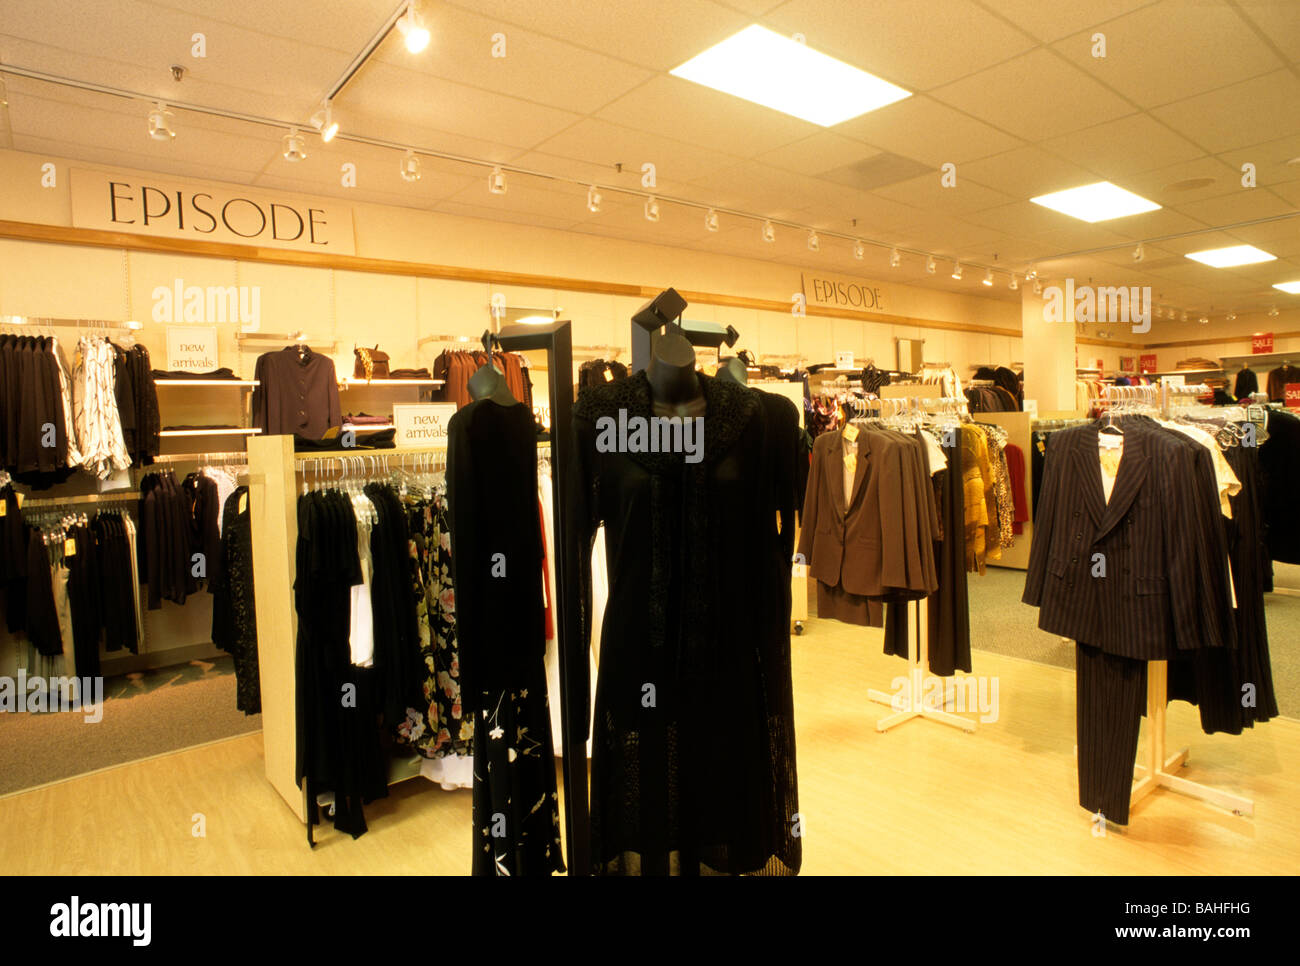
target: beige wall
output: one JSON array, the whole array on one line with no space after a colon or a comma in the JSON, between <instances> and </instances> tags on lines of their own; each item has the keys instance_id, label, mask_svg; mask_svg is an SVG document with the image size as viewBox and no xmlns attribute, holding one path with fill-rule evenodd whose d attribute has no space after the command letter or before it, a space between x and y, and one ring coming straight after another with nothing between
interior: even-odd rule
<instances>
[{"instance_id":1,"label":"beige wall","mask_svg":"<svg viewBox=\"0 0 1300 966\"><path fill-rule=\"evenodd\" d=\"M428 345L417 357L415 341L426 334L479 334L486 327L488 302L494 292L503 291L510 305L562 307L579 345L629 345L629 318L641 298L274 265L195 256L131 252L0 239L0 314L115 321L135 317L147 323L141 338L162 361L163 327L150 322L153 289L182 277L187 285L256 285L261 287L263 331L307 331L313 340L337 340L336 360L350 369L352 344L378 342L400 366L429 364L441 347ZM800 268L561 231L441 215L410 209L361 204L354 206L358 256L679 289L786 302L800 287ZM852 350L857 358L893 366L895 337L926 338L926 359L952 362L964 375L969 364L1021 361L1019 304L892 284L886 275L867 279L884 290L886 310L892 315L1006 329L1006 336L823 317L795 318L788 312L694 304L686 317L734 325L743 335L738 347L763 355L797 355L813 362L830 360L836 351ZM0 219L70 226L68 161L0 150ZM248 376L258 348L239 357L232 331L224 331L221 344L222 361ZM58 187L38 188L41 163L56 163Z\"/></svg>"}]
</instances>

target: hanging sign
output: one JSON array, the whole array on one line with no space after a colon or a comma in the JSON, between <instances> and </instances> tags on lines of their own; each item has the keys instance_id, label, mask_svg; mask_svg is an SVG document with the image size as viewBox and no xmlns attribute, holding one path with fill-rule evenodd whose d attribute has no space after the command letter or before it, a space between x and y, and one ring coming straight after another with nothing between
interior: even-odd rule
<instances>
[{"instance_id":1,"label":"hanging sign","mask_svg":"<svg viewBox=\"0 0 1300 966\"><path fill-rule=\"evenodd\" d=\"M1257 354L1270 353L1274 352L1273 332L1256 334L1252 338L1252 353Z\"/></svg>"},{"instance_id":2,"label":"hanging sign","mask_svg":"<svg viewBox=\"0 0 1300 966\"><path fill-rule=\"evenodd\" d=\"M1154 353L1150 354L1142 354L1139 358L1139 370L1144 373L1156 371L1157 365L1157 354Z\"/></svg>"},{"instance_id":3,"label":"hanging sign","mask_svg":"<svg viewBox=\"0 0 1300 966\"><path fill-rule=\"evenodd\" d=\"M219 368L217 328L212 327L167 326L167 367L169 371L181 371L197 373L207 373Z\"/></svg>"},{"instance_id":4,"label":"hanging sign","mask_svg":"<svg viewBox=\"0 0 1300 966\"><path fill-rule=\"evenodd\" d=\"M242 186L188 181L167 176L73 168L71 172L72 223L74 227L160 237L350 255L355 255L353 208L333 202L308 201L283 193L252 190Z\"/></svg>"},{"instance_id":5,"label":"hanging sign","mask_svg":"<svg viewBox=\"0 0 1300 966\"><path fill-rule=\"evenodd\" d=\"M808 304L832 308L880 312L884 311L882 290L871 283L849 277L831 275L802 273L802 290Z\"/></svg>"},{"instance_id":6,"label":"hanging sign","mask_svg":"<svg viewBox=\"0 0 1300 966\"><path fill-rule=\"evenodd\" d=\"M844 352L837 352L835 358L835 364L837 369L854 369L854 354L851 350Z\"/></svg>"},{"instance_id":7,"label":"hanging sign","mask_svg":"<svg viewBox=\"0 0 1300 966\"><path fill-rule=\"evenodd\" d=\"M1289 410L1300 411L1300 384L1292 383L1288 383L1285 387L1285 405Z\"/></svg>"},{"instance_id":8,"label":"hanging sign","mask_svg":"<svg viewBox=\"0 0 1300 966\"><path fill-rule=\"evenodd\" d=\"M449 419L457 412L457 406L453 403L429 403L425 404L396 404L393 408L393 421L396 432L394 444L398 447L427 447L447 445Z\"/></svg>"}]
</instances>

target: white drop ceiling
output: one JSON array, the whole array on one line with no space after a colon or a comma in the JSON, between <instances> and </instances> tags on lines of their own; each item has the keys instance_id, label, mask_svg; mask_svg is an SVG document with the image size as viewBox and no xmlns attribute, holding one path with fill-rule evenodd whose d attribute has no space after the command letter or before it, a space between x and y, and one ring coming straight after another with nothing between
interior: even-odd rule
<instances>
[{"instance_id":1,"label":"white drop ceiling","mask_svg":"<svg viewBox=\"0 0 1300 966\"><path fill-rule=\"evenodd\" d=\"M1300 218L1246 227L1229 226L1300 210L1300 125L1300 0L889 0L664 0L636 4L591 0L425 0L432 44L411 56L394 32L334 102L345 132L637 190L643 161L657 165L659 193L926 251L941 258L1108 284L1151 285L1156 301L1198 314L1248 313L1300 304L1272 283L1300 278ZM642 218L641 200L606 191L603 211L589 213L583 187L512 174L506 196L489 195L483 169L426 158L420 183L400 180L397 151L308 136L308 161L291 165L280 156L281 130L177 110L172 144L146 137L147 104L10 75L0 119L0 147L242 184L280 188L770 260L1013 300L1004 275L988 290L975 270L954 282L946 263L931 277L916 256L891 270L886 250L872 249L857 263L846 240L825 237L815 254L788 228L765 245L755 224L723 216L721 232L706 232L701 212L665 204L658 224ZM233 0L0 0L0 63L205 106L305 124L331 85L397 7L397 0ZM751 23L763 24L910 90L913 97L827 129L675 78L667 71ZM1165 206L1159 211L1089 226L1028 202L1032 196L1106 179ZM1276 262L1223 271L1190 262L1186 252L1249 243L1280 256ZM358 188L341 187L338 167L349 159L358 165ZM957 165L957 187L941 188L939 167ZM1241 164L1257 168L1257 188L1241 187ZM206 36L207 58L189 54L194 33ZM506 34L506 58L490 56L496 33ZM1091 56L1096 33L1105 34L1107 57ZM1130 253L1146 240L1146 260L1135 266ZM175 62L188 70L178 85L168 71ZM1154 241L1183 231L1208 234Z\"/></svg>"}]
</instances>

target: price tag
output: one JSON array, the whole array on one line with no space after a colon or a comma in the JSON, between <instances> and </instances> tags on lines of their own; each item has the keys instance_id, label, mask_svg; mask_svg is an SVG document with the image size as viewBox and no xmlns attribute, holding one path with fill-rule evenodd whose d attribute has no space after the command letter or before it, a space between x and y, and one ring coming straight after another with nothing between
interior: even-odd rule
<instances>
[{"instance_id":1,"label":"price tag","mask_svg":"<svg viewBox=\"0 0 1300 966\"><path fill-rule=\"evenodd\" d=\"M7 500L2 500L4 501L0 501L0 517L3 517L7 515Z\"/></svg>"},{"instance_id":2,"label":"price tag","mask_svg":"<svg viewBox=\"0 0 1300 966\"><path fill-rule=\"evenodd\" d=\"M808 566L805 564L795 564L792 568L792 576L798 578L802 577L805 578L808 576Z\"/></svg>"},{"instance_id":3,"label":"price tag","mask_svg":"<svg viewBox=\"0 0 1300 966\"><path fill-rule=\"evenodd\" d=\"M69 537L65 539L64 552L65 557L75 556L76 552L76 542L74 538Z\"/></svg>"},{"instance_id":4,"label":"price tag","mask_svg":"<svg viewBox=\"0 0 1300 966\"><path fill-rule=\"evenodd\" d=\"M248 494L243 492L240 496L237 513L241 514L245 513L247 509L248 499Z\"/></svg>"},{"instance_id":5,"label":"price tag","mask_svg":"<svg viewBox=\"0 0 1300 966\"><path fill-rule=\"evenodd\" d=\"M21 492L16 492L15 495L18 507L21 509L25 498L25 495Z\"/></svg>"},{"instance_id":6,"label":"price tag","mask_svg":"<svg viewBox=\"0 0 1300 966\"><path fill-rule=\"evenodd\" d=\"M843 438L850 442L855 442L859 434L857 426L851 423L843 429Z\"/></svg>"},{"instance_id":7,"label":"price tag","mask_svg":"<svg viewBox=\"0 0 1300 966\"><path fill-rule=\"evenodd\" d=\"M611 371L607 367L603 372L604 379L608 382L615 381Z\"/></svg>"}]
</instances>

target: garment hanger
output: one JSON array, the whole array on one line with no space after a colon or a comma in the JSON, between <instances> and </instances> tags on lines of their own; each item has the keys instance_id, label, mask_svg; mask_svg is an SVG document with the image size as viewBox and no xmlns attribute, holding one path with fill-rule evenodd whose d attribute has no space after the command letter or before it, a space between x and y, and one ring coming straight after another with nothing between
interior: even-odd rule
<instances>
[{"instance_id":1,"label":"garment hanger","mask_svg":"<svg viewBox=\"0 0 1300 966\"><path fill-rule=\"evenodd\" d=\"M716 378L725 381L733 382L746 387L748 380L748 375L746 367L738 357L728 357L718 368Z\"/></svg>"},{"instance_id":2,"label":"garment hanger","mask_svg":"<svg viewBox=\"0 0 1300 966\"><path fill-rule=\"evenodd\" d=\"M469 378L467 387L472 400L489 399L502 407L519 406L519 402L510 391L503 372L496 365L493 347L501 349L499 338L488 330L484 330L482 344L488 360Z\"/></svg>"}]
</instances>

